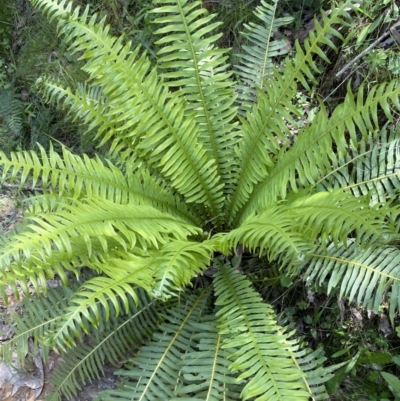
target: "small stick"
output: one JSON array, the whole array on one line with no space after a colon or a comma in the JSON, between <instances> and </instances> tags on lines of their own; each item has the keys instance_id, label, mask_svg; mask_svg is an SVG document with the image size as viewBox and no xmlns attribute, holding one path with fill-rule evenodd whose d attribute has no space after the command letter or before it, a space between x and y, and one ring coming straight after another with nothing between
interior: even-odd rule
<instances>
[{"instance_id":1,"label":"small stick","mask_svg":"<svg viewBox=\"0 0 400 401\"><path fill-rule=\"evenodd\" d=\"M384 33L369 46L357 56L343 67L335 76L337 78L340 76L368 52L372 49L378 44L389 36L391 32L395 31L395 28L400 25L400 21L394 24L389 30Z\"/></svg>"},{"instance_id":2,"label":"small stick","mask_svg":"<svg viewBox=\"0 0 400 401\"><path fill-rule=\"evenodd\" d=\"M31 191L29 192L36 191L43 192L43 189L41 188L35 187L23 186L21 187L20 185L16 184L2 183L1 185L0 183L0 187L3 187L7 189L18 189L26 191Z\"/></svg>"}]
</instances>

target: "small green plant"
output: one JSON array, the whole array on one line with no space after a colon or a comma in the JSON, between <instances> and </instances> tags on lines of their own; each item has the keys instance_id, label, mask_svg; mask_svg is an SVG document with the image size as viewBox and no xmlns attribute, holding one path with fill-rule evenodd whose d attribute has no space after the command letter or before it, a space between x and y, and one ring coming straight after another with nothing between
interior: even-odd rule
<instances>
[{"instance_id":1,"label":"small green plant","mask_svg":"<svg viewBox=\"0 0 400 401\"><path fill-rule=\"evenodd\" d=\"M372 87L367 94L363 85L354 95L349 88L345 99L328 115L324 103L292 141L290 129L302 115L295 103L299 89L310 91L320 71L316 63L329 62L328 50L337 50L332 38L344 39L338 29L347 23L353 0L339 5L323 16L303 46L296 42L296 55L285 60L281 71L274 67L273 59L281 56L280 42L272 36L286 21L276 17L278 0L263 2L256 10L258 24L249 24L244 33L250 44L242 49L233 68L227 63L230 51L217 47L219 23L199 3L182 0L157 0L153 1L158 51L155 67L143 49L110 34L105 22L63 0L32 0L57 26L72 56L79 55L87 81L76 90L44 77L39 84L48 98L63 107L93 131L106 157L73 154L67 148L0 154L2 180L41 188L42 193L32 198L20 231L3 241L0 256L0 292L6 297L5 285L27 296L33 291L40 296L25 301L26 312L22 318L15 315L16 337L0 348L6 361L16 344L20 359L25 357L27 336L33 336L45 355L50 346L61 352L65 362L54 375L48 400L74 395L84 381L100 375L106 362L117 364L131 350L134 355L118 373L125 378L118 389L100 395L103 400L191 399L196 400L320 400L329 398L325 383L336 378L337 366L324 366L323 350L309 348L290 326L279 320L271 304L264 301L252 284L263 278L241 262L244 255L262 258L272 265L266 282L288 288L301 279L314 292L323 288L378 311L384 296L392 322L400 304L400 252L395 243L399 233L399 142L395 129L380 126L380 119L392 121L400 106L397 80ZM343 376L352 372L358 361L359 352L338 371ZM63 282L58 290L48 289L48 278ZM308 315L303 322L310 326L321 317ZM310 334L316 340L318 333L311 326Z\"/></svg>"}]
</instances>

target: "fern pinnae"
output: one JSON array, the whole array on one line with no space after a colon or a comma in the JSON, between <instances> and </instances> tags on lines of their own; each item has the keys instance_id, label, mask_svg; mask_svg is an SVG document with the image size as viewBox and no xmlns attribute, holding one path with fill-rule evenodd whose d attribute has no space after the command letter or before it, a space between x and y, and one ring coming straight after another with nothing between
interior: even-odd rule
<instances>
[{"instance_id":1,"label":"fern pinnae","mask_svg":"<svg viewBox=\"0 0 400 401\"><path fill-rule=\"evenodd\" d=\"M242 221L241 216L236 216L240 208L245 210L250 198L254 197L255 186L268 180L269 169L273 164L268 152L277 153L279 146L275 136L284 142L288 141L285 135L289 130L282 118L282 114L286 121L293 122L293 118L289 113L299 114L292 104L292 100L297 90L297 79L304 87L308 87L305 77L312 79L319 71L313 58L314 54L326 60L326 56L320 47L323 43L333 49L337 47L325 36L329 35L342 36L332 26L333 21L344 25L343 17L347 15L345 8L352 4L351 0L337 8L329 17L325 17L325 23L323 27L317 25L317 34L305 40L305 54L296 41L297 54L294 61L286 60L285 67L281 74L276 71L266 87L264 95L259 89L259 99L253 109L253 115L247 114L247 122L243 122L244 140L240 142L239 149L240 161L236 179L237 184L228 205L228 220L236 226L238 222ZM270 111L278 109L282 113L278 116ZM257 158L257 163L252 162L254 153ZM265 135L269 136L267 142Z\"/></svg>"},{"instance_id":2,"label":"fern pinnae","mask_svg":"<svg viewBox=\"0 0 400 401\"><path fill-rule=\"evenodd\" d=\"M132 203L153 206L182 218L193 224L200 224L200 219L196 217L196 213L191 206L183 203L176 194L161 186L156 182L144 168L138 172L127 171L125 174L111 162L107 160L104 162L97 156L91 159L85 155L79 156L73 154L63 146L62 151L62 157L55 152L51 146L47 156L43 148L38 144L41 154L41 160L35 158L31 152L20 152L17 159L13 153L9 159L4 153L0 153L0 166L3 166L3 174L2 181L7 180L12 182L18 179L21 186L27 184L28 174L31 170L32 181L31 186L35 187L38 181L48 191L57 190L60 197L65 195L77 199L85 197L102 197L113 202L123 204Z\"/></svg>"},{"instance_id":3,"label":"fern pinnae","mask_svg":"<svg viewBox=\"0 0 400 401\"><path fill-rule=\"evenodd\" d=\"M351 192L356 196L369 195L371 205L381 202L385 202L388 196L394 196L396 192L400 190L400 146L396 129L391 128L388 134L384 129L377 135L369 134L367 138L359 141L357 148L349 148L350 154L343 159L338 160L332 167L332 171L321 178L314 186L330 190L338 188Z\"/></svg>"},{"instance_id":4,"label":"fern pinnae","mask_svg":"<svg viewBox=\"0 0 400 401\"><path fill-rule=\"evenodd\" d=\"M331 168L331 159L335 160L337 153L346 154L348 150L345 133L345 129L349 130L352 146L356 146L356 128L360 129L361 133L366 137L368 129L376 131L379 127L375 126L376 120L377 107L381 106L389 120L393 119L388 103L389 100L396 109L400 109L400 104L398 98L400 91L395 82L378 85L372 92L365 101L361 97L362 89L359 90L356 103L352 94L348 93L342 105L337 108L328 121L324 109L319 112L313 121L299 136L294 146L280 157L279 161L271 170L267 178L257 186L248 202L243 207L240 214L236 217L236 221L241 221L253 211L267 206L276 200L279 195L284 199L290 186L292 190L297 191L299 185L305 186L312 185L319 179L319 174ZM337 144L336 154L332 151L331 144L333 140ZM321 156L321 148L325 149ZM298 178L293 175L296 171Z\"/></svg>"},{"instance_id":5,"label":"fern pinnae","mask_svg":"<svg viewBox=\"0 0 400 401\"><path fill-rule=\"evenodd\" d=\"M90 347L84 343L67 352L62 354L64 361L59 368L55 370L49 385L52 390L48 397L49 401L59 401L62 394L70 397L76 394L86 382L86 380L92 380L103 374L103 366L106 361L113 364L117 363L118 358L126 357L127 353L139 343L148 339L157 327L157 319L158 315L154 305L156 301L150 301L143 291L139 291L140 302L137 306L131 303L129 316L121 318L112 318L103 330L95 330L91 334L91 340L94 344Z\"/></svg>"},{"instance_id":6,"label":"fern pinnae","mask_svg":"<svg viewBox=\"0 0 400 401\"><path fill-rule=\"evenodd\" d=\"M336 245L340 242L347 245L347 238L352 231L352 237L351 241L355 241L359 244L366 244L379 240L391 230L386 227L385 221L388 210L385 208L369 207L369 201L368 197L357 197L339 190L330 192L320 192L310 195L305 198L298 197L293 203L289 203L287 207L287 213L292 216L296 222L300 227L308 227L307 233L307 237L312 238L330 238ZM335 224L331 224L334 220Z\"/></svg>"},{"instance_id":7,"label":"fern pinnae","mask_svg":"<svg viewBox=\"0 0 400 401\"><path fill-rule=\"evenodd\" d=\"M47 280L54 279L56 275L63 285L68 286L70 283L69 273L73 274L77 280L82 276L79 271L82 266L95 266L102 261L102 253L103 247L100 241L94 239L91 243L91 248L92 252L89 257L87 245L80 238L71 244L73 255L71 256L64 251L53 250L51 255L44 260L41 252L31 250L29 259L14 261L17 265L13 270L8 269L9 265L8 258L0 258L0 284L7 283L14 286L18 285L19 289L16 293L22 292L28 298L32 290L30 283L34 288L37 295L46 294L48 289ZM115 249L120 245L117 241L110 241L109 246ZM1 295L7 299L3 286L0 286ZM25 280L29 276L29 283Z\"/></svg>"},{"instance_id":8,"label":"fern pinnae","mask_svg":"<svg viewBox=\"0 0 400 401\"><path fill-rule=\"evenodd\" d=\"M161 74L166 80L166 84L170 87L178 87L187 100L188 112L196 111L196 119L199 125L199 136L211 159L215 160L218 180L222 177L222 182L226 184L230 171L231 163L225 155L225 149L232 149L237 141L233 134L236 123L232 122L236 111L232 105L236 96L229 76L233 74L226 69L227 50L214 48L216 41L222 34L214 34L215 29L222 23L212 21L216 15L207 15L207 11L203 8L199 8L201 2L189 3L185 0L177 1L156 1L155 4L167 4L151 11L163 15L153 22L166 26L155 31L155 34L166 35L156 43L160 45L167 45L158 52L159 57L157 61L158 68L165 71ZM183 30L179 32L174 31L177 22L181 23Z\"/></svg>"},{"instance_id":9,"label":"fern pinnae","mask_svg":"<svg viewBox=\"0 0 400 401\"><path fill-rule=\"evenodd\" d=\"M61 319L52 337L52 340L56 346L65 349L65 344L69 345L74 344L74 337L75 333L79 337L80 333L75 329L80 325L85 333L87 329L82 323L82 316L93 326L97 328L103 319L106 323L110 318L112 313L116 318L121 314L129 314L131 306L130 298L137 304L139 304L139 298L137 293L139 288L146 288L146 283L152 280L150 274L143 269L138 274L138 269L130 269L132 270L122 273L115 271L115 278L103 277L102 276L91 278L82 285L79 291L79 296L72 297L67 308L65 310L65 318ZM137 283L141 284L141 286L135 285Z\"/></svg>"},{"instance_id":10,"label":"fern pinnae","mask_svg":"<svg viewBox=\"0 0 400 401\"><path fill-rule=\"evenodd\" d=\"M154 257L148 267L152 270L155 282L151 291L156 298L166 299L177 296L186 286L190 285L191 280L205 270L211 259L214 250L211 241L205 241L201 243L190 241L171 241L163 246L160 250L155 252Z\"/></svg>"},{"instance_id":11,"label":"fern pinnae","mask_svg":"<svg viewBox=\"0 0 400 401\"><path fill-rule=\"evenodd\" d=\"M23 113L24 103L19 99L15 89L12 86L8 88L0 88L0 119L9 133L10 139L16 138L21 135L22 131L22 120L21 116ZM8 148L8 144L4 144L4 148Z\"/></svg>"},{"instance_id":12,"label":"fern pinnae","mask_svg":"<svg viewBox=\"0 0 400 401\"><path fill-rule=\"evenodd\" d=\"M215 278L215 292L217 296L216 305L221 306L217 314L220 333L226 336L224 347L232 352L229 359L234 359L229 368L234 372L239 372L238 379L247 381L240 396L246 399L252 397L257 401L276 400L285 400L285 397L291 397L303 400L308 400L310 395L302 379L305 375L293 362L287 349L290 343L292 348L297 346L293 340L289 340L287 334L279 336L278 341L276 332L281 330L275 320L273 310L269 305L262 302L260 297L250 287L250 282L230 267L223 265ZM277 351L277 345L279 349L279 355ZM235 307L231 308L233 302Z\"/></svg>"},{"instance_id":13,"label":"fern pinnae","mask_svg":"<svg viewBox=\"0 0 400 401\"><path fill-rule=\"evenodd\" d=\"M20 316L13 312L11 315L15 334L10 340L0 345L0 354L2 362L11 362L12 356L12 351L16 348L18 361L23 363L28 353L28 338L33 338L36 347L39 342L49 331L53 330L57 323L62 317L64 308L67 306L69 298L73 295L71 288L59 288L58 290L50 289L45 296L38 298L33 297L32 299L24 298L22 305L23 315ZM45 344L41 343L42 356L46 360L49 349Z\"/></svg>"},{"instance_id":14,"label":"fern pinnae","mask_svg":"<svg viewBox=\"0 0 400 401\"><path fill-rule=\"evenodd\" d=\"M175 237L183 239L190 235L200 233L200 229L148 206L126 205L119 205L100 199L93 198L84 202L77 202L71 206L65 205L65 210L59 211L52 215L34 216L30 218L33 223L29 227L31 231L26 231L22 234L15 237L19 242L12 243L0 256L0 262L9 260L12 256L16 261L22 256L29 258L31 252L30 248L40 250L43 246L47 255L51 255L53 246L70 254L72 250L71 245L74 239L83 238L90 252L92 239L101 240L104 252L108 249L107 238L118 241L122 247L133 247L137 242L146 248L164 243L169 233L173 232ZM115 230L119 231L122 236L117 236ZM25 245L21 250L21 243Z\"/></svg>"},{"instance_id":15,"label":"fern pinnae","mask_svg":"<svg viewBox=\"0 0 400 401\"><path fill-rule=\"evenodd\" d=\"M207 315L199 322L191 322L195 332L192 338L198 343L194 351L185 354L181 363L182 367L183 385L178 390L178 396L176 401L189 397L195 401L239 401L241 389L237 382L235 375L229 371L229 362L227 359L229 352L223 348L223 343L224 337L218 331L214 315Z\"/></svg>"},{"instance_id":16,"label":"fern pinnae","mask_svg":"<svg viewBox=\"0 0 400 401\"><path fill-rule=\"evenodd\" d=\"M107 392L106 400L123 399L121 400L149 401L156 397L166 399L173 399L181 379L179 373L182 369L180 365L181 355L179 349L183 349L189 354L195 345L193 337L194 332L191 323L199 320L205 314L207 307L207 296L210 290L205 288L197 294L190 296L183 295L181 301L171 305L161 316L165 319L153 336L152 342L142 348L138 354L128 362L129 370L120 370L118 374L136 381L134 383L126 382L120 390L112 390ZM179 306L179 302L185 303Z\"/></svg>"},{"instance_id":17,"label":"fern pinnae","mask_svg":"<svg viewBox=\"0 0 400 401\"><path fill-rule=\"evenodd\" d=\"M294 19L290 17L282 18L277 18L276 13L279 0L272 0L273 4L269 4L262 0L260 5L256 7L254 13L262 23L254 23L244 24L245 29L242 34L250 43L250 45L243 45L243 54L238 53L239 63L234 68L236 75L243 80L237 85L239 109L241 113L245 114L245 111L251 111L251 106L256 102L257 94L257 88L263 90L266 82L270 83L275 78L272 76L267 76L273 72L273 57L281 56L289 52L284 49L285 42L282 40L273 40L273 36L281 26L288 24Z\"/></svg>"},{"instance_id":18,"label":"fern pinnae","mask_svg":"<svg viewBox=\"0 0 400 401\"><path fill-rule=\"evenodd\" d=\"M136 150L144 155L152 154L150 160L152 168L160 171L170 178L173 187L183 195L189 203L202 203L206 201L212 214L218 209L223 201L221 189L223 184L215 186L217 175L215 164L207 156L206 152L196 138L198 127L193 116L185 116L185 107L184 100L179 93L170 93L159 78L155 69L150 71L151 64L146 56L138 56L139 48L132 52L129 44L122 46L122 40L108 37L108 28L104 28L102 24L96 24L95 16L87 22L87 10L80 18L77 12L67 15L68 24L62 24L61 32L65 34L73 52L79 51L83 52L82 58L86 60L85 70L91 75L91 79L97 86L103 86L104 96L112 105L114 100L118 98L118 107L111 107L106 117L126 120L135 129L129 136L135 135L142 138ZM91 58L95 46L97 58ZM54 5L56 14L59 8ZM126 92L125 87L132 88ZM177 175L177 167L181 173ZM136 74L130 73L134 69ZM121 132L119 138L123 137Z\"/></svg>"},{"instance_id":19,"label":"fern pinnae","mask_svg":"<svg viewBox=\"0 0 400 401\"><path fill-rule=\"evenodd\" d=\"M239 243L245 248L252 252L258 252L259 256L266 255L270 261L274 260L281 256L281 263L286 266L297 262L297 259L302 257L312 249L312 245L305 234L307 234L297 229L298 225L290 216L286 207L278 206L270 208L264 212L250 217L241 225L226 235L221 236L221 246L226 245L228 249L236 249Z\"/></svg>"},{"instance_id":20,"label":"fern pinnae","mask_svg":"<svg viewBox=\"0 0 400 401\"><path fill-rule=\"evenodd\" d=\"M369 248L363 249L354 244L347 248L343 246L337 247L330 243L325 251L320 248L313 254L305 273L309 282L316 281L318 285L328 279L328 293L340 283L340 297L346 296L369 308L377 308L381 302L383 294L392 286L392 294L399 294L400 282L400 273L399 266L400 254L398 249L391 247L384 247L374 246ZM392 321L394 317L395 309L400 307L399 299L393 298L392 295L390 304L390 317Z\"/></svg>"}]
</instances>

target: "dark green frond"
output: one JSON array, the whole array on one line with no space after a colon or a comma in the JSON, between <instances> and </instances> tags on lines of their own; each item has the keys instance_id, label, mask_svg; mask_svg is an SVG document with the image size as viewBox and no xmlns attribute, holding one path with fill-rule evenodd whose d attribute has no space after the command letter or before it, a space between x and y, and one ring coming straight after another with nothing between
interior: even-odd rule
<instances>
[{"instance_id":1,"label":"dark green frond","mask_svg":"<svg viewBox=\"0 0 400 401\"><path fill-rule=\"evenodd\" d=\"M249 24L244 24L245 29L242 35L251 44L242 46L242 53L237 54L240 62L235 67L235 72L241 82L237 87L239 95L239 106L242 112L251 111L252 107L256 101L257 97L257 93L256 88L262 89L270 83L274 78L268 76L273 72L274 68L273 60L277 57L287 54L290 48L289 41L282 39L274 39L279 28L292 22L294 18L290 17L278 18L276 14L279 0L272 0L270 4L262 0L261 5L257 6L254 13L261 23L250 22Z\"/></svg>"},{"instance_id":2,"label":"dark green frond","mask_svg":"<svg viewBox=\"0 0 400 401\"><path fill-rule=\"evenodd\" d=\"M206 311L207 297L210 291L204 288L198 295L184 296L176 306L170 306L162 316L165 320L159 327L159 331L154 334L152 342L148 345L142 347L136 356L128 364L127 368L116 373L130 380L123 383L120 390L110 390L100 398L105 401L128 400L148 401L156 399L168 400L173 399L181 386L182 378L180 374L181 368L181 362L185 355L194 351L195 342L193 338L194 331L193 324L199 321Z\"/></svg>"},{"instance_id":3,"label":"dark green frond","mask_svg":"<svg viewBox=\"0 0 400 401\"><path fill-rule=\"evenodd\" d=\"M18 97L14 89L12 88L5 88L0 90L0 126L2 125L7 137L9 142L13 138L17 139L22 133L22 116L24 105L22 101ZM10 143L1 143L1 148L9 150Z\"/></svg>"},{"instance_id":4,"label":"dark green frond","mask_svg":"<svg viewBox=\"0 0 400 401\"><path fill-rule=\"evenodd\" d=\"M236 377L230 372L229 367L230 363L228 360L229 352L223 348L223 336L218 333L217 323L213 314L205 317L201 322L192 322L195 332L193 338L197 343L196 350L185 354L182 363L182 374L184 384L178 389L176 401L183 401L187 400L200 401L240 401L241 386L237 382Z\"/></svg>"},{"instance_id":5,"label":"dark green frond","mask_svg":"<svg viewBox=\"0 0 400 401\"><path fill-rule=\"evenodd\" d=\"M251 287L251 282L230 267L223 266L220 271L215 277L215 292L217 296L216 304L222 308L217 312L219 332L225 337L223 348L228 350L230 354L229 358L232 362L229 367L231 371L238 374L238 379L247 381L241 395L242 399L252 398L256 401L269 401L294 399L308 401L310 397L310 390L305 380L306 375L293 357L298 346L295 340L289 340L289 334L277 323L274 311L270 305L263 303L261 298Z\"/></svg>"},{"instance_id":6,"label":"dark green frond","mask_svg":"<svg viewBox=\"0 0 400 401\"><path fill-rule=\"evenodd\" d=\"M54 345L64 350L67 346L75 346L76 337L82 341L82 331L87 334L89 333L88 325L97 328L101 323L109 320L111 316L117 317L121 314L127 314L131 312L132 300L137 304L139 303L139 298L137 294L139 287L130 285L133 282L142 284L142 288L146 288L146 282L151 280L150 272L143 271L139 274L137 268L132 268L126 272L116 271L113 278L99 276L90 279L83 284L69 302L69 306L64 310L64 314L58 322L57 326L51 336L51 340Z\"/></svg>"},{"instance_id":7,"label":"dark green frond","mask_svg":"<svg viewBox=\"0 0 400 401\"><path fill-rule=\"evenodd\" d=\"M336 247L332 244L325 250L321 246L308 262L305 276L308 282L316 282L319 287L327 281L328 293L338 287L341 297L346 297L368 308L377 311L382 302L384 294L391 290L389 298L390 304L390 317L393 321L395 311L400 309L400 251L393 247L374 247L363 249L355 244L347 248L343 246Z\"/></svg>"},{"instance_id":8,"label":"dark green frond","mask_svg":"<svg viewBox=\"0 0 400 401\"><path fill-rule=\"evenodd\" d=\"M76 347L60 354L64 362L53 372L49 385L51 390L46 399L50 401L60 401L62 395L69 397L76 396L81 387L89 381L104 375L104 363L117 364L134 350L138 345L151 337L158 324L158 316L154 305L143 292L139 291L138 297L139 301L137 306L131 301L129 316L116 318L113 313L111 318L102 329L96 330L91 327L90 344L87 344L85 339Z\"/></svg>"},{"instance_id":9,"label":"dark green frond","mask_svg":"<svg viewBox=\"0 0 400 401\"><path fill-rule=\"evenodd\" d=\"M329 190L339 188L352 193L356 196L370 196L370 201L372 205L380 202L384 202L398 194L400 190L400 146L397 129L383 129L377 136L370 134L366 140L360 139L356 148L349 148L349 154L344 157L337 160L337 163L332 165L332 170L318 181L316 185L318 189Z\"/></svg>"},{"instance_id":10,"label":"dark green frond","mask_svg":"<svg viewBox=\"0 0 400 401\"><path fill-rule=\"evenodd\" d=\"M40 340L44 338L46 334L54 329L59 320L63 315L64 308L68 305L68 301L74 293L72 289L64 287L60 287L56 289L50 289L45 296L38 298L33 298L29 300L25 298L21 306L23 313L21 316L15 313L12 314L14 335L12 339L0 345L0 360L4 362L11 362L12 358L12 353L16 350L19 362L23 362L29 351L28 342L28 338L33 338L36 346ZM42 358L46 359L49 349L42 342L41 347Z\"/></svg>"}]
</instances>

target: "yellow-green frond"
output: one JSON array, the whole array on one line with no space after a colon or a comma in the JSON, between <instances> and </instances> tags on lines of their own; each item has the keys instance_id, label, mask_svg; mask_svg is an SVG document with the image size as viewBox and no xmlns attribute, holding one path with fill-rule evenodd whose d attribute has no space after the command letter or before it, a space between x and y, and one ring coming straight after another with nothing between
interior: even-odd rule
<instances>
[{"instance_id":1,"label":"yellow-green frond","mask_svg":"<svg viewBox=\"0 0 400 401\"><path fill-rule=\"evenodd\" d=\"M217 169L217 176L226 185L229 181L230 174L233 164L230 153L237 142L234 119L236 112L236 108L233 104L236 97L231 78L232 73L229 69L227 49L219 49L215 46L217 39L221 37L222 33L215 33L216 29L222 23L213 21L216 15L209 15L200 1L190 2L186 0L158 0L154 1L156 8L152 12L160 15L154 22L163 26L155 31L155 35L163 35L156 43L162 47L158 52L157 65L166 81L168 87L178 88L185 98L187 106L187 114L194 113L199 130L197 134L205 148L210 159L214 159ZM229 187L224 189L229 192Z\"/></svg>"},{"instance_id":2,"label":"yellow-green frond","mask_svg":"<svg viewBox=\"0 0 400 401\"><path fill-rule=\"evenodd\" d=\"M364 92L361 87L355 97L349 90L343 103L337 107L330 118L327 117L325 108L321 104L321 109L311 124L300 133L293 147L286 152L281 152L279 159L274 167L270 169L264 180L257 185L247 203L237 215L236 220L241 221L251 212L275 203L278 197L285 198L288 190L298 191L299 188L315 184L321 175L332 169L331 165L336 163L339 154L345 155L348 151L348 146L357 148L357 133L367 138L369 132L375 132L379 130L378 115L378 107L382 108L389 120L393 120L394 110L400 110L400 104L399 100L400 88L395 81L374 86L364 100ZM346 140L350 135L350 141ZM392 105L392 110L388 104Z\"/></svg>"}]
</instances>

